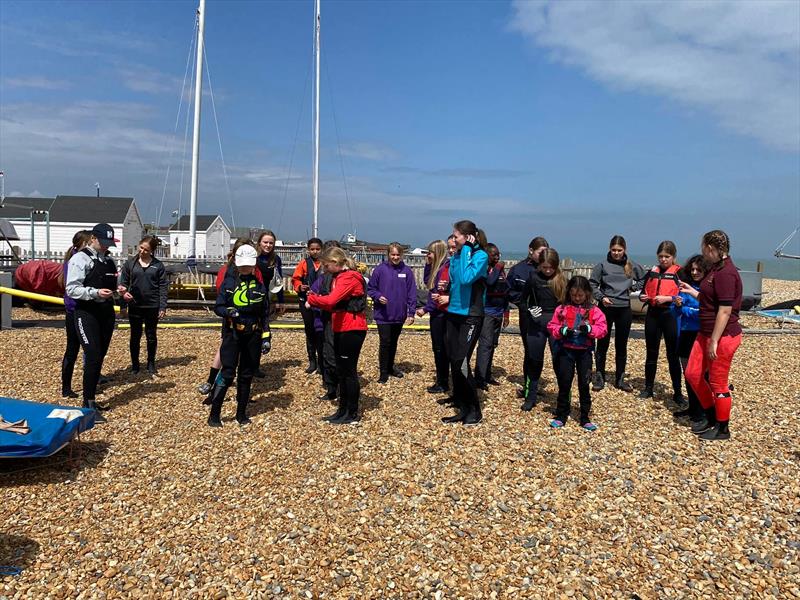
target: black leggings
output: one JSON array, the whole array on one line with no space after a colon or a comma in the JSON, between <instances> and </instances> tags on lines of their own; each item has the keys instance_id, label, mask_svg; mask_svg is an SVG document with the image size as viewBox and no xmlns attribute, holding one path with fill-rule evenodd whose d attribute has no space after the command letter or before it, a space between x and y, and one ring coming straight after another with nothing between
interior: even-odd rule
<instances>
[{"instance_id":1,"label":"black leggings","mask_svg":"<svg viewBox=\"0 0 800 600\"><path fill-rule=\"evenodd\" d=\"M339 385L340 401L350 414L357 415L360 392L360 384L358 376L358 362L360 354L367 332L363 330L352 330L334 333L334 346L336 358L336 366Z\"/></svg>"},{"instance_id":2,"label":"black leggings","mask_svg":"<svg viewBox=\"0 0 800 600\"><path fill-rule=\"evenodd\" d=\"M526 340L528 325L528 310L520 308L518 316L519 328L523 349L523 380L527 383L530 376L529 369L529 353Z\"/></svg>"},{"instance_id":3,"label":"black leggings","mask_svg":"<svg viewBox=\"0 0 800 600\"><path fill-rule=\"evenodd\" d=\"M591 400L589 383L592 363L592 352L588 350L575 350L562 348L557 352L558 378L558 385L559 389L557 403L556 418L563 422L567 421L570 411L570 391L575 374L577 374L580 404L580 421L581 425L588 423L591 407Z\"/></svg>"},{"instance_id":4,"label":"black leggings","mask_svg":"<svg viewBox=\"0 0 800 600\"><path fill-rule=\"evenodd\" d=\"M130 337L130 350L132 367L139 367L140 344L142 335L143 325L146 339L147 359L148 364L155 362L157 343L158 308L143 308L133 305L129 307Z\"/></svg>"},{"instance_id":5,"label":"black leggings","mask_svg":"<svg viewBox=\"0 0 800 600\"><path fill-rule=\"evenodd\" d=\"M448 313L446 317L446 339L453 380L453 398L455 405L463 415L474 414L480 419L481 411L477 393L477 387L470 364L471 358L480 334L483 318Z\"/></svg>"},{"instance_id":6,"label":"black leggings","mask_svg":"<svg viewBox=\"0 0 800 600\"><path fill-rule=\"evenodd\" d=\"M499 343L499 338L502 327L503 316L485 315L481 330L477 351L476 366L476 377L477 381L484 385L489 381L493 379L492 372L493 359L495 350Z\"/></svg>"},{"instance_id":7,"label":"black leggings","mask_svg":"<svg viewBox=\"0 0 800 600\"><path fill-rule=\"evenodd\" d=\"M335 335L332 328L331 318L323 319L324 330L322 336L322 372L323 382L328 392L334 392L339 387L339 381L337 373L337 366L336 353L334 345L334 339Z\"/></svg>"},{"instance_id":8,"label":"black leggings","mask_svg":"<svg viewBox=\"0 0 800 600\"><path fill-rule=\"evenodd\" d=\"M697 331L680 331L678 343L678 354L681 365L685 373L686 366L687 366L690 354L698 333ZM687 380L686 387L690 413L690 417L698 419L702 416L702 409L699 400L692 387Z\"/></svg>"},{"instance_id":9,"label":"black leggings","mask_svg":"<svg viewBox=\"0 0 800 600\"><path fill-rule=\"evenodd\" d=\"M677 351L678 337L677 320L669 308L661 308L650 306L647 311L645 322L646 355L645 370L645 387L652 390L655 382L660 344L663 335L672 385L674 393L680 393L682 373Z\"/></svg>"},{"instance_id":10,"label":"black leggings","mask_svg":"<svg viewBox=\"0 0 800 600\"><path fill-rule=\"evenodd\" d=\"M62 396L72 391L72 379L76 360L81 346L75 322L75 311L67 311L65 323L66 335L66 347L62 362Z\"/></svg>"},{"instance_id":11,"label":"black leggings","mask_svg":"<svg viewBox=\"0 0 800 600\"><path fill-rule=\"evenodd\" d=\"M436 372L436 383L445 390L449 390L449 373L450 365L447 352L446 341L446 320L444 315L430 317L430 333L435 364Z\"/></svg>"},{"instance_id":12,"label":"black leggings","mask_svg":"<svg viewBox=\"0 0 800 600\"><path fill-rule=\"evenodd\" d=\"M322 354L323 336L322 332L317 332L314 325L315 317L313 309L307 309L304 302L300 302L299 307L301 315L303 320L307 354L310 366L316 364L321 373L323 368L322 362L323 362Z\"/></svg>"},{"instance_id":13,"label":"black leggings","mask_svg":"<svg viewBox=\"0 0 800 600\"><path fill-rule=\"evenodd\" d=\"M379 368L381 376L387 375L393 372L395 368L395 360L399 337L402 331L403 323L393 323L389 324L377 324L379 336Z\"/></svg>"},{"instance_id":14,"label":"black leggings","mask_svg":"<svg viewBox=\"0 0 800 600\"><path fill-rule=\"evenodd\" d=\"M595 360L597 371L605 376L607 354L610 343L612 326L615 328L614 338L615 354L615 376L618 381L625 374L627 359L627 347L632 321L632 311L630 307L604 307L601 303L600 308L605 315L608 328L607 335L598 340Z\"/></svg>"},{"instance_id":15,"label":"black leggings","mask_svg":"<svg viewBox=\"0 0 800 600\"><path fill-rule=\"evenodd\" d=\"M87 309L79 307L75 309L75 325L79 340L84 352L85 358L83 378L83 401L95 400L96 390L104 359L108 350L113 333L115 322L113 306L112 302L104 302Z\"/></svg>"},{"instance_id":16,"label":"black leggings","mask_svg":"<svg viewBox=\"0 0 800 600\"><path fill-rule=\"evenodd\" d=\"M553 351L553 344L552 339L549 334L545 324L539 325L529 325L526 331L525 344L525 354L527 358L527 376L525 380L524 393L526 399L536 400L538 392L539 382L543 368L545 348L549 345L554 369L558 378L558 372L556 362L556 357Z\"/></svg>"}]
</instances>

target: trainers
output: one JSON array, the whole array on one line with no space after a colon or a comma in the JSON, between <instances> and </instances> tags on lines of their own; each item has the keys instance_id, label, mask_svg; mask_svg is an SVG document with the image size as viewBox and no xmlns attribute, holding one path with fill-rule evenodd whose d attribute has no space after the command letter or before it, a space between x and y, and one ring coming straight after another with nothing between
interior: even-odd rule
<instances>
[{"instance_id":1,"label":"trainers","mask_svg":"<svg viewBox=\"0 0 800 600\"><path fill-rule=\"evenodd\" d=\"M640 399L644 399L653 398L654 396L653 388L645 388L640 392L639 397Z\"/></svg>"},{"instance_id":2,"label":"trainers","mask_svg":"<svg viewBox=\"0 0 800 600\"><path fill-rule=\"evenodd\" d=\"M483 381L476 381L476 388L481 390L483 391L487 391L489 390L488 383L487 383Z\"/></svg>"},{"instance_id":3,"label":"trainers","mask_svg":"<svg viewBox=\"0 0 800 600\"><path fill-rule=\"evenodd\" d=\"M586 422L581 425L581 427L585 430L592 432L597 430L597 425L592 422Z\"/></svg>"},{"instance_id":4,"label":"trainers","mask_svg":"<svg viewBox=\"0 0 800 600\"><path fill-rule=\"evenodd\" d=\"M730 439L730 434L727 422L717 422L714 426L698 436L700 439L709 441L722 440L726 440Z\"/></svg>"},{"instance_id":5,"label":"trainers","mask_svg":"<svg viewBox=\"0 0 800 600\"><path fill-rule=\"evenodd\" d=\"M672 398L672 402L681 408L688 407L688 403L685 399L681 392L675 392Z\"/></svg>"},{"instance_id":6,"label":"trainers","mask_svg":"<svg viewBox=\"0 0 800 600\"><path fill-rule=\"evenodd\" d=\"M633 389L631 385L625 381L624 375L617 379L615 383L615 387L621 391L629 393L633 391Z\"/></svg>"},{"instance_id":7,"label":"trainers","mask_svg":"<svg viewBox=\"0 0 800 600\"><path fill-rule=\"evenodd\" d=\"M210 416L207 422L208 426L217 428L221 428L223 426L221 421L218 419L212 419Z\"/></svg>"},{"instance_id":8,"label":"trainers","mask_svg":"<svg viewBox=\"0 0 800 600\"><path fill-rule=\"evenodd\" d=\"M438 394L447 393L450 389L437 384L434 385L427 388L427 392L431 394Z\"/></svg>"},{"instance_id":9,"label":"trainers","mask_svg":"<svg viewBox=\"0 0 800 600\"><path fill-rule=\"evenodd\" d=\"M531 411L538 403L536 398L528 398L520 407L521 410L527 412Z\"/></svg>"},{"instance_id":10,"label":"trainers","mask_svg":"<svg viewBox=\"0 0 800 600\"><path fill-rule=\"evenodd\" d=\"M247 417L242 418L244 419L236 419L239 426L244 426L248 425L252 423L251 419Z\"/></svg>"},{"instance_id":11,"label":"trainers","mask_svg":"<svg viewBox=\"0 0 800 600\"><path fill-rule=\"evenodd\" d=\"M391 376L397 378L403 378L405 374L401 371L397 369L393 369L389 374Z\"/></svg>"},{"instance_id":12,"label":"trainers","mask_svg":"<svg viewBox=\"0 0 800 600\"><path fill-rule=\"evenodd\" d=\"M518 387L516 391L516 397L521 399L525 398L525 391L522 387Z\"/></svg>"},{"instance_id":13,"label":"trainers","mask_svg":"<svg viewBox=\"0 0 800 600\"><path fill-rule=\"evenodd\" d=\"M551 428L561 428L565 426L564 422L558 419L553 419L549 421L549 424Z\"/></svg>"},{"instance_id":14,"label":"trainers","mask_svg":"<svg viewBox=\"0 0 800 600\"><path fill-rule=\"evenodd\" d=\"M131 366L130 371L131 374L139 374L140 370L140 365L136 364Z\"/></svg>"},{"instance_id":15,"label":"trainers","mask_svg":"<svg viewBox=\"0 0 800 600\"><path fill-rule=\"evenodd\" d=\"M489 385L496 386L501 385L501 382L496 379L493 376L486 381Z\"/></svg>"},{"instance_id":16,"label":"trainers","mask_svg":"<svg viewBox=\"0 0 800 600\"><path fill-rule=\"evenodd\" d=\"M202 395L208 395L213 387L211 383L206 382L198 386L198 392Z\"/></svg>"},{"instance_id":17,"label":"trainers","mask_svg":"<svg viewBox=\"0 0 800 600\"><path fill-rule=\"evenodd\" d=\"M699 435L712 429L715 425L715 423L704 417L699 420L692 423L691 428L692 433Z\"/></svg>"},{"instance_id":18,"label":"trainers","mask_svg":"<svg viewBox=\"0 0 800 600\"><path fill-rule=\"evenodd\" d=\"M62 391L62 397L65 398L78 398L79 396L76 392L70 389L71 390L66 390Z\"/></svg>"},{"instance_id":19,"label":"trainers","mask_svg":"<svg viewBox=\"0 0 800 600\"><path fill-rule=\"evenodd\" d=\"M605 388L605 379L602 373L596 371L592 379L592 391L599 391Z\"/></svg>"},{"instance_id":20,"label":"trainers","mask_svg":"<svg viewBox=\"0 0 800 600\"><path fill-rule=\"evenodd\" d=\"M378 380L376 381L380 384L386 384L388 381L388 375L386 374L381 374Z\"/></svg>"}]
</instances>

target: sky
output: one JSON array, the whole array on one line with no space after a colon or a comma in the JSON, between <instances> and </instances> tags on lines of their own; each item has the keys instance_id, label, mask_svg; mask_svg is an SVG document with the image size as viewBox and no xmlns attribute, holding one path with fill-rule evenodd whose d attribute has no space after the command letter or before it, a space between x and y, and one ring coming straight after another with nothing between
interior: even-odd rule
<instances>
[{"instance_id":1,"label":"sky","mask_svg":"<svg viewBox=\"0 0 800 600\"><path fill-rule=\"evenodd\" d=\"M695 252L702 232L719 227L731 234L735 256L765 258L800 222L800 1L643 2L552 1L322 1L320 236L334 239L354 230L361 239L422 245L449 234L454 220L473 219L505 252L522 252L531 238L542 234L563 253L603 253L612 234L625 235L632 255L650 255L662 239L673 239L684 256ZM98 181L103 195L134 197L146 222L169 223L173 211L189 212L193 49L196 2L0 1L0 161L7 196L93 195ZM220 214L229 225L272 228L284 240L306 239L312 230L312 84L313 1L272 2L207 0L198 214ZM788 251L800 249L800 235Z\"/></svg>"}]
</instances>

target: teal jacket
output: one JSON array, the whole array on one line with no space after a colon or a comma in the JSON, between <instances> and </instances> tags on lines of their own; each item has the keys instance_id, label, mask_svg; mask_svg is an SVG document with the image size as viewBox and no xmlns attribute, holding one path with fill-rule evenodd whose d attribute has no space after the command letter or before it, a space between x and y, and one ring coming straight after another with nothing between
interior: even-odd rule
<instances>
[{"instance_id":1,"label":"teal jacket","mask_svg":"<svg viewBox=\"0 0 800 600\"><path fill-rule=\"evenodd\" d=\"M450 260L449 274L450 278L450 297L447 311L453 314L483 316L485 292L485 279L487 274L488 256L486 252L478 247L465 244Z\"/></svg>"}]
</instances>

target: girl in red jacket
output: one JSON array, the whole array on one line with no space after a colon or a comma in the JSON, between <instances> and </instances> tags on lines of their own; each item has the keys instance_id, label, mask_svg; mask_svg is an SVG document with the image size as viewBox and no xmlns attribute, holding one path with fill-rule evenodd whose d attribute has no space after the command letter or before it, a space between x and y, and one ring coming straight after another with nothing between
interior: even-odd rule
<instances>
[{"instance_id":1,"label":"girl in red jacket","mask_svg":"<svg viewBox=\"0 0 800 600\"><path fill-rule=\"evenodd\" d=\"M552 318L548 325L548 329L558 348L554 361L556 365L559 390L555 418L549 422L552 428L561 428L566 424L570 411L570 393L574 376L577 371L580 405L580 425L590 432L598 428L589 418L591 407L590 380L595 340L607 334L607 324L603 312L592 304L592 288L587 278L580 276L573 276L568 282L566 292L567 301L556 309Z\"/></svg>"},{"instance_id":2,"label":"girl in red jacket","mask_svg":"<svg viewBox=\"0 0 800 600\"><path fill-rule=\"evenodd\" d=\"M360 390L357 368L359 355L366 336L367 326L365 313L366 309L366 284L364 278L356 269L355 262L340 248L332 247L323 253L321 260L326 272L333 275L330 294L322 296L309 291L305 308L315 307L330 312L333 331L337 373L339 384L339 406L337 412L323 419L334 424L349 424L359 420L358 405Z\"/></svg>"},{"instance_id":3,"label":"girl in red jacket","mask_svg":"<svg viewBox=\"0 0 800 600\"><path fill-rule=\"evenodd\" d=\"M681 390L682 371L678 354L678 322L671 308L680 291L678 273L681 267L675 261L677 250L674 242L666 240L661 242L657 250L658 263L645 275L643 289L640 295L640 300L647 305L645 324L646 357L645 366L645 387L640 394L640 398L653 398L660 343L663 336L673 391L673 402L681 406L684 402Z\"/></svg>"}]
</instances>

